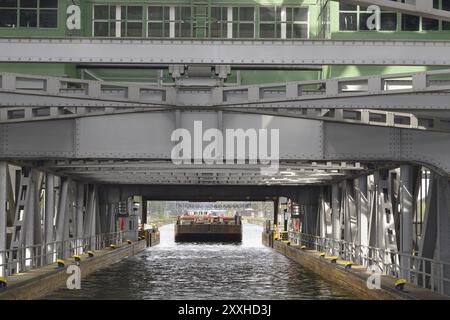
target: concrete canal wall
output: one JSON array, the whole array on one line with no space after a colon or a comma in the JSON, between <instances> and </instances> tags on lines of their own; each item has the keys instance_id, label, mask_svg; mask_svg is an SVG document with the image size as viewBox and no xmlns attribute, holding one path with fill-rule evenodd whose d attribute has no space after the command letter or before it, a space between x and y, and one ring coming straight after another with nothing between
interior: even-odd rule
<instances>
[{"instance_id":1,"label":"concrete canal wall","mask_svg":"<svg viewBox=\"0 0 450 320\"><path fill-rule=\"evenodd\" d=\"M0 300L29 299L40 299L57 289L66 285L67 279L71 276L67 272L68 266L77 264L73 258L65 259L65 267L58 269L56 263L22 273L13 275L7 278L7 289L0 289ZM78 263L81 271L81 277L83 278L96 271L134 255L143 250L148 246L153 246L159 244L159 232L154 233L149 233L147 239L131 243L132 244L125 243L118 245L116 249L108 248L100 250L94 252L94 257L89 257L85 254L81 255L81 261Z\"/></svg>"},{"instance_id":2,"label":"concrete canal wall","mask_svg":"<svg viewBox=\"0 0 450 320\"><path fill-rule=\"evenodd\" d=\"M334 264L329 257L320 257L320 252L313 250L302 250L299 246L293 245L288 245L287 243L277 240L273 240L269 233L263 233L262 240L263 244L273 249L300 264L320 275L328 281L332 281L341 286L347 288L355 294L359 299L372 300L449 300L450 297L445 296L431 291L427 289L423 289L408 283L403 291L395 289L395 282L399 279L385 275L380 275L380 289L370 289L367 285L368 278L373 275L364 266L353 265L350 270L345 268L345 261L339 260Z\"/></svg>"}]
</instances>

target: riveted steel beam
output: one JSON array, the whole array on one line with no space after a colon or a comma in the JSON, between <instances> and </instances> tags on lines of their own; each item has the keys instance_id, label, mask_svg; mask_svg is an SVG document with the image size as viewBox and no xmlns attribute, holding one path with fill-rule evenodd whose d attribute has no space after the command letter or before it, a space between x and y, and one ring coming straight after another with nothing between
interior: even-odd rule
<instances>
[{"instance_id":1,"label":"riveted steel beam","mask_svg":"<svg viewBox=\"0 0 450 320\"><path fill-rule=\"evenodd\" d=\"M239 86L192 88L165 86L150 86L124 83L120 83L5 73L0 73L0 106L19 109L0 109L0 121L22 119L29 120L52 117L61 117L76 113L100 112L109 108L124 110L128 108L195 107L270 108L356 108L383 109L447 109L450 86L450 69L413 73L403 73L307 81Z\"/></svg>"},{"instance_id":2,"label":"riveted steel beam","mask_svg":"<svg viewBox=\"0 0 450 320\"><path fill-rule=\"evenodd\" d=\"M182 64L204 64L249 65L253 64L262 65L298 65L302 64L315 65L450 65L450 43L446 41L362 40L236 40L172 40L71 38L1 38L0 43L0 62L73 63L135 63Z\"/></svg>"},{"instance_id":3,"label":"riveted steel beam","mask_svg":"<svg viewBox=\"0 0 450 320\"><path fill-rule=\"evenodd\" d=\"M279 133L279 160L348 161L411 161L430 165L444 173L450 173L450 150L446 147L449 140L449 133L389 127L383 127L341 123L267 115L223 112L223 129L261 129L262 124L266 130L277 129ZM175 128L175 115L167 112L135 113L50 121L0 124L1 159L39 159L44 160L49 158L62 159L153 159L170 160L173 145L170 141L171 134ZM181 112L180 127L192 132L194 121L202 121L204 129L217 127L217 111L195 111Z\"/></svg>"}]
</instances>

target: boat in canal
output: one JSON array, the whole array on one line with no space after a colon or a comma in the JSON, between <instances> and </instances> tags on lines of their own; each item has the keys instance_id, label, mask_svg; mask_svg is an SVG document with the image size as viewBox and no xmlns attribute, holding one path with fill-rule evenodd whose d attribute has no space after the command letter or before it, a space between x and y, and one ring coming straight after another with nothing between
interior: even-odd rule
<instances>
[{"instance_id":1,"label":"boat in canal","mask_svg":"<svg viewBox=\"0 0 450 320\"><path fill-rule=\"evenodd\" d=\"M180 216L178 216L175 226L175 242L242 242L242 223L241 216L237 214L233 216L220 215L216 213L195 213L190 212Z\"/></svg>"}]
</instances>

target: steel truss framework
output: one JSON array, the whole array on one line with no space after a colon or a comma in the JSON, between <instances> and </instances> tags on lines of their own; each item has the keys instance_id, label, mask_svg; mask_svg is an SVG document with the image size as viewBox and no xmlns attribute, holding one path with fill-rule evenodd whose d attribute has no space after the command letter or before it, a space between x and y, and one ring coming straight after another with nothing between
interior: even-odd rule
<instances>
[{"instance_id":1,"label":"steel truss framework","mask_svg":"<svg viewBox=\"0 0 450 320\"><path fill-rule=\"evenodd\" d=\"M331 254L375 268L374 271L381 272L404 278L409 282L445 294L450 294L450 253L448 245L450 228L450 191L448 178L433 173L425 179L424 172L429 169L417 166L403 165L395 169L379 170L370 175L363 175L355 179L349 179L321 188L317 214L308 218L317 222L317 226L304 232L320 238L304 236L303 240L306 245L327 251ZM422 213L425 218L423 227L419 239L414 237L413 229ZM426 201L425 212L422 212L423 205L418 205L421 201ZM419 188L425 188L425 198L420 198L424 193Z\"/></svg>"},{"instance_id":2,"label":"steel truss framework","mask_svg":"<svg viewBox=\"0 0 450 320\"><path fill-rule=\"evenodd\" d=\"M183 109L196 108L223 110L236 110L248 113L254 112L258 113L319 120L405 128L450 131L449 121L432 115L419 117L410 113L394 111L356 109L377 101L371 108L390 109L447 109L448 81L437 80L441 77L450 75L449 69L419 73L406 73L378 76L335 79L320 81L308 81L248 86L218 87L207 89L199 89L156 86L142 86L73 79L0 73L0 105L7 106L0 109L0 123L9 122L32 121L111 114L150 111L179 108ZM440 98L444 99L441 103L437 102ZM279 110L273 113L272 109Z\"/></svg>"},{"instance_id":3,"label":"steel truss framework","mask_svg":"<svg viewBox=\"0 0 450 320\"><path fill-rule=\"evenodd\" d=\"M292 161L280 163L279 174L272 176L262 176L259 165L249 165L230 164L205 166L201 164L197 165L179 165L175 166L169 161L131 161L101 161L73 160L71 161L50 161L39 163L42 168L60 175L70 176L77 180L90 181L100 181L104 183L113 183L119 181L123 183L133 184L144 183L149 180L154 184L177 184L240 185L297 185L301 183L323 183L332 179L338 179L348 176L357 175L369 170L366 165L356 162L315 162L308 161L300 162Z\"/></svg>"},{"instance_id":4,"label":"steel truss framework","mask_svg":"<svg viewBox=\"0 0 450 320\"><path fill-rule=\"evenodd\" d=\"M118 201L107 203L104 194L99 193L97 186L48 173L29 167L21 167L0 162L0 269L0 276L6 276L55 262L58 259L70 258L74 254L80 254L85 250L99 249L99 242L108 245L120 239L110 235L116 230L113 207Z\"/></svg>"},{"instance_id":5,"label":"steel truss framework","mask_svg":"<svg viewBox=\"0 0 450 320\"><path fill-rule=\"evenodd\" d=\"M447 147L449 139L449 133L390 128L318 121L314 120L229 112L203 111L165 112L123 114L72 119L14 123L0 125L0 156L5 159L45 159L49 158L90 159L149 159L170 160L172 149L175 143L170 141L171 133L178 128L185 128L194 138L194 121L201 121L203 130L218 128L224 132L228 129L256 130L263 129L279 129L279 161L297 160L330 161L414 161L427 164L446 174L450 173L450 151Z\"/></svg>"},{"instance_id":6,"label":"steel truss framework","mask_svg":"<svg viewBox=\"0 0 450 320\"><path fill-rule=\"evenodd\" d=\"M448 110L449 70L438 71L262 85L206 88L149 86L1 73L0 79L0 159L26 164L19 167L0 160L0 276L53 262L90 247L78 246L77 239L96 236L114 230L114 205L122 199L122 191L143 192L142 184L179 184L244 186L262 184L275 188L290 184L298 185L320 183L321 191L318 196L299 188L296 200L306 205L305 232L332 241L331 252L340 256L342 242L360 247L357 255L383 254L364 261L376 262L378 269L449 295L450 285L441 279L450 277L450 249L450 190L448 177L450 173L449 127L446 119L426 115L419 116L412 110ZM111 64L155 64L168 66L191 64L218 66L255 65L263 66L324 65L405 65L450 66L450 43L446 41L408 41L322 40L290 41L76 39L4 39L0 40L0 62ZM202 120L205 128L234 129L280 129L280 174L269 179L261 179L259 166L245 165L213 166L207 169L203 164L174 167L169 161L173 143L168 139L175 128L187 128L192 134L193 122ZM450 13L434 9L430 0L410 4L379 0L345 0L350 3L375 4L383 8L436 19L450 20ZM413 224L416 216L422 214L414 203L426 201L425 219L420 241L413 244ZM429 165L433 170L425 200L419 197L419 188L423 169L412 163ZM430 259L428 264L410 257L417 248L419 258ZM427 274L428 278L417 279L417 271Z\"/></svg>"}]
</instances>

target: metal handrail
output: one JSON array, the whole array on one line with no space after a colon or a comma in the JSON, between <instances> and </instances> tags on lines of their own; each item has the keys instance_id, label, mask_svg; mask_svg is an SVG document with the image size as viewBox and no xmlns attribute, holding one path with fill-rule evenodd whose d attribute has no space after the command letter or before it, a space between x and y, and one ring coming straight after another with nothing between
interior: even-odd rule
<instances>
[{"instance_id":1,"label":"metal handrail","mask_svg":"<svg viewBox=\"0 0 450 320\"><path fill-rule=\"evenodd\" d=\"M443 294L450 294L449 290L450 286L450 263L446 262L404 253L389 249L384 249L333 239L307 234L290 231L289 238L292 242L331 255L337 256L343 260L347 260L366 267L373 272L389 275L399 278L403 278L409 282L418 286L424 288Z\"/></svg>"},{"instance_id":2,"label":"metal handrail","mask_svg":"<svg viewBox=\"0 0 450 320\"><path fill-rule=\"evenodd\" d=\"M120 243L124 241L124 232L113 232L111 233L105 233L87 237L69 239L65 240L27 246L23 246L7 250L0 251L0 276L9 276L16 273L30 270L50 264L55 263L57 259L64 259L72 256L81 254L86 251L91 250L100 250L112 244Z\"/></svg>"}]
</instances>

